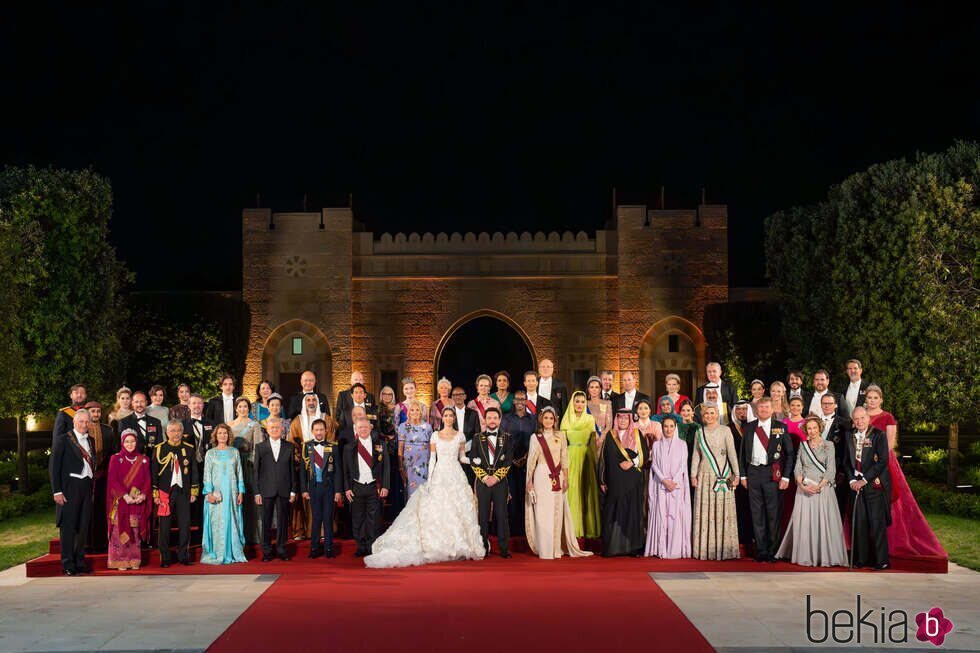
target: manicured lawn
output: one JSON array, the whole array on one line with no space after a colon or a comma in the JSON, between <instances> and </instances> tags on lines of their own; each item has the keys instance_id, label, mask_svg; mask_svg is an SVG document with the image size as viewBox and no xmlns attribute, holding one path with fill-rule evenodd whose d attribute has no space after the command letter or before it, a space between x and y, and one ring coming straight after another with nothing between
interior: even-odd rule
<instances>
[{"instance_id":1,"label":"manicured lawn","mask_svg":"<svg viewBox=\"0 0 980 653\"><path fill-rule=\"evenodd\" d=\"M58 537L58 531L55 525L54 507L41 511L13 518L0 522L0 570L12 567L44 554L48 552L48 541Z\"/></svg>"},{"instance_id":2,"label":"manicured lawn","mask_svg":"<svg viewBox=\"0 0 980 653\"><path fill-rule=\"evenodd\" d=\"M951 561L965 567L980 571L980 521L951 515L935 513L925 513L925 517L936 534L948 554Z\"/></svg>"}]
</instances>

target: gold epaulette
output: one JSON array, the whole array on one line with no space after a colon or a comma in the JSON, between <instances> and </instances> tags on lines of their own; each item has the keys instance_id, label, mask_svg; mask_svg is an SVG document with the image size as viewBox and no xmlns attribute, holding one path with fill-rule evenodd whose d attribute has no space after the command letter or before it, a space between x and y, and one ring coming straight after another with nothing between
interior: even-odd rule
<instances>
[{"instance_id":1,"label":"gold epaulette","mask_svg":"<svg viewBox=\"0 0 980 653\"><path fill-rule=\"evenodd\" d=\"M481 467L472 468L477 479L482 479L487 476L486 471Z\"/></svg>"},{"instance_id":2,"label":"gold epaulette","mask_svg":"<svg viewBox=\"0 0 980 653\"><path fill-rule=\"evenodd\" d=\"M503 480L509 472L509 466L497 469L494 474L498 479Z\"/></svg>"}]
</instances>

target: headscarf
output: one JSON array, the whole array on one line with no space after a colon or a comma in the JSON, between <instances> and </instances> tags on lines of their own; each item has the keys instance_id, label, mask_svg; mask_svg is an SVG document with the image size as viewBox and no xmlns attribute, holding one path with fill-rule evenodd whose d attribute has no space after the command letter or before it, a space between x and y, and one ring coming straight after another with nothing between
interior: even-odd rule
<instances>
[{"instance_id":1,"label":"headscarf","mask_svg":"<svg viewBox=\"0 0 980 653\"><path fill-rule=\"evenodd\" d=\"M309 396L317 396L313 392L304 394L302 405L302 410L299 416L302 429L303 442L306 442L313 439L312 428L312 423L317 420L323 418L323 414L320 407L319 398L317 398L315 415L308 415L305 399Z\"/></svg>"},{"instance_id":2,"label":"headscarf","mask_svg":"<svg viewBox=\"0 0 980 653\"><path fill-rule=\"evenodd\" d=\"M616 422L614 422L613 431L618 437L619 431L618 423L618 415L627 415L631 418L629 424L625 430L623 436L619 439L622 446L627 449L635 450L637 445L635 435L636 427L633 418L633 413L632 409L622 408L616 412Z\"/></svg>"},{"instance_id":3,"label":"headscarf","mask_svg":"<svg viewBox=\"0 0 980 653\"><path fill-rule=\"evenodd\" d=\"M595 430L595 420L588 410L587 402L587 398L584 392L576 390L570 397L568 408L565 412L561 422L560 430L567 432L574 430ZM574 402L577 395L579 395L586 399L586 406L581 416L575 416Z\"/></svg>"},{"instance_id":4,"label":"headscarf","mask_svg":"<svg viewBox=\"0 0 980 653\"><path fill-rule=\"evenodd\" d=\"M682 420L680 416L674 409L673 401L665 394L658 402L658 410L654 413L651 406L652 413L650 419L655 422L661 424L665 418L669 416L675 419L676 423L681 424ZM667 413L660 412L660 405L664 400L665 399L671 404L671 412Z\"/></svg>"}]
</instances>

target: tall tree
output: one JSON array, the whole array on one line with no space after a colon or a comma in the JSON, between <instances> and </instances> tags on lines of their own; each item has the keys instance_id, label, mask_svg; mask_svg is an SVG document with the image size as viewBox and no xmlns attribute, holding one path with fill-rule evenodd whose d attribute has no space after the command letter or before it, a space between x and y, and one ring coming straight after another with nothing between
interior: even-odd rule
<instances>
[{"instance_id":1,"label":"tall tree","mask_svg":"<svg viewBox=\"0 0 980 653\"><path fill-rule=\"evenodd\" d=\"M980 381L980 190L980 144L959 142L944 152L882 163L847 178L818 205L775 214L767 220L768 271L784 312L783 327L789 351L795 352L797 366L823 366L839 371L850 356L862 359L870 376L884 388L889 408L907 422L923 421L949 425L950 483L955 481L959 424L977 419L979 409L973 394Z\"/></svg>"},{"instance_id":2,"label":"tall tree","mask_svg":"<svg viewBox=\"0 0 980 653\"><path fill-rule=\"evenodd\" d=\"M21 364L12 367L13 381L1 385L0 414L16 417L19 425L28 414L50 414L66 403L70 384L83 381L96 392L111 389L125 365L118 334L125 312L118 290L130 278L108 241L112 199L110 181L89 169L77 171L30 167L5 167L0 175L0 226L17 252L14 266L0 262L0 286L14 298L16 311L3 326ZM21 427L18 436L21 477L26 490L31 483L26 474L26 435Z\"/></svg>"}]
</instances>

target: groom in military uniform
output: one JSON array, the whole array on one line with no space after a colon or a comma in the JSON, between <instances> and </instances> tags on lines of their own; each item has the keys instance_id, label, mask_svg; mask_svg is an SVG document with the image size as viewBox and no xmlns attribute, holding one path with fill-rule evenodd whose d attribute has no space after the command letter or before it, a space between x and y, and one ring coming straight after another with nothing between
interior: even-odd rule
<instances>
[{"instance_id":1,"label":"groom in military uniform","mask_svg":"<svg viewBox=\"0 0 980 653\"><path fill-rule=\"evenodd\" d=\"M490 548L488 538L491 513L496 522L496 528L501 557L510 559L508 505L509 488L507 477L512 460L513 446L511 435L500 431L501 412L497 407L491 406L485 410L486 431L473 438L472 445L469 455L470 463L476 478L475 491L478 503L478 517L485 548L489 554Z\"/></svg>"}]
</instances>

